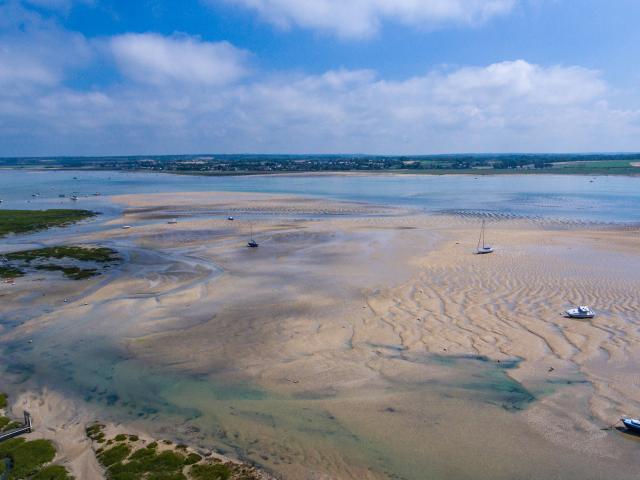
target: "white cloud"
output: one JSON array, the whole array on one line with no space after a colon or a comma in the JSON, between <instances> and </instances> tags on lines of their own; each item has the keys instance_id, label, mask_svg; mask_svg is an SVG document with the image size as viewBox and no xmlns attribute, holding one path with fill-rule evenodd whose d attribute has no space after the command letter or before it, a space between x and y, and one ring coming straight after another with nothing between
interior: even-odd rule
<instances>
[{"instance_id":1,"label":"white cloud","mask_svg":"<svg viewBox=\"0 0 640 480\"><path fill-rule=\"evenodd\" d=\"M463 151L585 151L639 149L640 111L631 109L616 109L608 106L609 89L597 72L574 66L543 67L520 60L483 66L436 71L400 81L379 79L373 71L348 70L330 71L320 75L271 74L240 83L204 84L194 90L176 82L150 84L120 83L102 91L82 92L64 88L23 99L0 96L0 110L4 121L0 123L0 143L10 147L21 144L22 150L10 152L16 154L112 154L186 152L312 152L425 153ZM11 131L2 128L1 124L12 125ZM22 144L20 135L32 140Z\"/></svg>"},{"instance_id":2,"label":"white cloud","mask_svg":"<svg viewBox=\"0 0 640 480\"><path fill-rule=\"evenodd\" d=\"M259 120L246 136L256 150L284 151L406 153L466 151L562 150L593 149L593 142L602 142L601 132L614 126L607 123L614 114L597 103L607 94L607 88L597 72L577 67L540 67L521 60L486 66L434 72L402 81L387 81L377 78L369 71L341 71L284 80L279 78L252 85L235 93L224 114L227 125L246 128L242 119L252 114Z\"/></svg>"},{"instance_id":3,"label":"white cloud","mask_svg":"<svg viewBox=\"0 0 640 480\"><path fill-rule=\"evenodd\" d=\"M375 33L384 19L395 21L407 25L429 28L444 24L462 24L471 25L483 22L493 17L507 13L513 8L517 0L204 0L210 3L218 3L224 1L257 11L262 17L280 27L286 28L294 26L321 30L334 33L342 37L358 38L367 37Z\"/></svg>"},{"instance_id":4,"label":"white cloud","mask_svg":"<svg viewBox=\"0 0 640 480\"><path fill-rule=\"evenodd\" d=\"M10 2L0 6L0 88L12 89L14 94L18 94L35 86L52 86L61 83L70 70L84 66L92 55L90 46L82 35L64 30L55 23L23 8L17 2Z\"/></svg>"},{"instance_id":5,"label":"white cloud","mask_svg":"<svg viewBox=\"0 0 640 480\"><path fill-rule=\"evenodd\" d=\"M147 34L124 34L111 39L110 46L119 68L128 76L138 82L156 84L174 82L210 85L220 85L236 80L246 74L247 70L245 63L247 54L226 42L211 43L201 41L193 37L177 35L166 37L148 32Z\"/></svg>"},{"instance_id":6,"label":"white cloud","mask_svg":"<svg viewBox=\"0 0 640 480\"><path fill-rule=\"evenodd\" d=\"M369 70L333 70L317 75L281 71L247 75L247 53L226 43L212 43L184 35L130 34L89 42L81 35L69 31L13 2L0 5L0 155L104 154L214 152L309 152L428 153L462 151L565 151L640 150L640 99L636 93L613 92L597 71L575 66L540 66L519 59L487 65L434 69L423 75L390 81ZM79 79L89 65L88 79L95 75L93 59L109 74L95 84ZM108 69L113 59L124 74L120 79Z\"/></svg>"},{"instance_id":7,"label":"white cloud","mask_svg":"<svg viewBox=\"0 0 640 480\"><path fill-rule=\"evenodd\" d=\"M462 68L446 76L439 78L435 87L440 98L456 102L472 101L477 104L491 102L498 99L544 105L564 105L589 101L604 93L607 89L598 72L575 66L557 66L546 68L531 64L523 60L503 62L480 68Z\"/></svg>"}]
</instances>

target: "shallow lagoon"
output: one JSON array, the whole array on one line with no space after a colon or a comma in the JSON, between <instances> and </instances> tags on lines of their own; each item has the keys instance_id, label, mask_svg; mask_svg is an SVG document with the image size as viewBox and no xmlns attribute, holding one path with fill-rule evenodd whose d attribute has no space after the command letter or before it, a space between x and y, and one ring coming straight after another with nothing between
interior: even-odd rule
<instances>
[{"instance_id":1,"label":"shallow lagoon","mask_svg":"<svg viewBox=\"0 0 640 480\"><path fill-rule=\"evenodd\" d=\"M141 193L223 191L292 194L392 205L409 206L432 212L464 210L522 216L549 217L582 221L619 222L640 222L640 177L612 176L526 175L484 175L476 177L465 175L432 176L428 175L291 175L216 177L144 173L87 171L48 171L0 170L0 199L5 200L1 208L48 208L73 205L79 208L96 208L109 211L115 208L92 194L111 195ZM79 202L72 202L68 197L73 193L81 195Z\"/></svg>"}]
</instances>

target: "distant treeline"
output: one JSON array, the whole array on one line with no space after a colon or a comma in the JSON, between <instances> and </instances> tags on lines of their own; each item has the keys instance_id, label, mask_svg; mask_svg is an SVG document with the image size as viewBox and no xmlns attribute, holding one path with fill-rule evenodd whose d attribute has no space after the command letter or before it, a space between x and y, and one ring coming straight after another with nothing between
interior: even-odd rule
<instances>
[{"instance_id":1,"label":"distant treeline","mask_svg":"<svg viewBox=\"0 0 640 480\"><path fill-rule=\"evenodd\" d=\"M341 155L297 155L213 154L150 156L0 158L0 167L29 167L79 169L124 170L147 170L154 171L217 174L235 174L289 172L368 171L386 170L397 171L414 171L437 170L443 171L476 170L529 170L558 169L569 170L578 166L588 170L632 169L632 162L640 162L640 153L618 154L461 154L405 156Z\"/></svg>"}]
</instances>

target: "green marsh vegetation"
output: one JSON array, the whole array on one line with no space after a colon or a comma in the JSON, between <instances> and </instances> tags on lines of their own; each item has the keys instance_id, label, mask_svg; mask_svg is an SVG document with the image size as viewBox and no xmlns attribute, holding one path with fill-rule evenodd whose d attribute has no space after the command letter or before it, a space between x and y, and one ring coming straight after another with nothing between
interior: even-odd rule
<instances>
[{"instance_id":1,"label":"green marsh vegetation","mask_svg":"<svg viewBox=\"0 0 640 480\"><path fill-rule=\"evenodd\" d=\"M31 480L72 480L72 478L64 467L59 465L51 465L44 468L31 478Z\"/></svg>"},{"instance_id":2,"label":"green marsh vegetation","mask_svg":"<svg viewBox=\"0 0 640 480\"><path fill-rule=\"evenodd\" d=\"M4 236L10 233L21 234L41 230L53 227L65 226L94 216L97 214L89 210L67 209L52 209L50 210L0 210L0 237Z\"/></svg>"},{"instance_id":3,"label":"green marsh vegetation","mask_svg":"<svg viewBox=\"0 0 640 480\"><path fill-rule=\"evenodd\" d=\"M116 252L107 248L95 248L64 246L59 246L18 252L0 256L0 279L12 279L24 276L26 273L25 269L33 260L54 259L58 260L67 259L83 262L107 263L117 261L119 258ZM0 238L10 233L26 233L58 226L64 226L96 215L96 213L86 210L62 209L52 210L0 210ZM37 265L37 270L60 271L69 279L81 280L100 274L96 268L81 268L76 265L62 265L54 263Z\"/></svg>"},{"instance_id":4,"label":"green marsh vegetation","mask_svg":"<svg viewBox=\"0 0 640 480\"><path fill-rule=\"evenodd\" d=\"M10 459L11 465L9 479L18 479L29 478L54 459L55 455L55 449L50 441L44 440L39 440L27 441L23 438L13 438L0 444L0 458L4 460L6 458Z\"/></svg>"},{"instance_id":5,"label":"green marsh vegetation","mask_svg":"<svg viewBox=\"0 0 640 480\"><path fill-rule=\"evenodd\" d=\"M4 257L9 260L21 260L27 262L38 259L60 259L67 258L82 261L93 261L99 263L105 263L117 261L119 258L116 252L110 248L98 247L93 248L77 246L58 246L56 247L49 247L6 254Z\"/></svg>"},{"instance_id":6,"label":"green marsh vegetation","mask_svg":"<svg viewBox=\"0 0 640 480\"><path fill-rule=\"evenodd\" d=\"M23 426L18 422L14 421L7 417L0 414L0 432L5 432ZM3 393L0 393L0 410L6 409L8 405L7 399L8 399L7 395Z\"/></svg>"},{"instance_id":7,"label":"green marsh vegetation","mask_svg":"<svg viewBox=\"0 0 640 480\"><path fill-rule=\"evenodd\" d=\"M51 441L42 439L28 441L24 438L14 438L0 443L0 474L7 474L7 480L73 480L64 466L51 464L55 457L56 453L55 447ZM13 421L7 417L0 416L0 431L8 431L23 425L18 422ZM0 394L0 409L7 408L7 398L6 394Z\"/></svg>"},{"instance_id":8,"label":"green marsh vegetation","mask_svg":"<svg viewBox=\"0 0 640 480\"><path fill-rule=\"evenodd\" d=\"M169 441L147 443L135 435L120 434L107 438L104 431L105 425L97 423L87 427L86 432L88 437L93 441L98 460L105 469L107 478L111 480L257 480L261 478L255 469L245 465L230 463L224 463L218 459L207 458L189 449L186 445L175 446Z\"/></svg>"}]
</instances>

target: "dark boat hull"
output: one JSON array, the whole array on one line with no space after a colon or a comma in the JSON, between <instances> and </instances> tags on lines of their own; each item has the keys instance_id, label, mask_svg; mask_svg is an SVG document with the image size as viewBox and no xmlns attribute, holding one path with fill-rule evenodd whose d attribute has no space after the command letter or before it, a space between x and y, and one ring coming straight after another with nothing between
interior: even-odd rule
<instances>
[{"instance_id":1,"label":"dark boat hull","mask_svg":"<svg viewBox=\"0 0 640 480\"><path fill-rule=\"evenodd\" d=\"M640 424L635 423L631 421L628 419L622 419L622 421L626 428L631 431L635 433L640 433Z\"/></svg>"}]
</instances>

